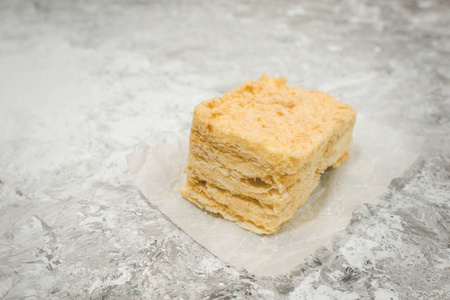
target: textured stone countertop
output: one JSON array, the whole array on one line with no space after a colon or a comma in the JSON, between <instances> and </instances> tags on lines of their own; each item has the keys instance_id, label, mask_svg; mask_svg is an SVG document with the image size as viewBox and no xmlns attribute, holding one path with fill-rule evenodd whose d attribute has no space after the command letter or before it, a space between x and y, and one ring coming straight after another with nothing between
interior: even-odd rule
<instances>
[{"instance_id":1,"label":"textured stone countertop","mask_svg":"<svg viewBox=\"0 0 450 300\"><path fill-rule=\"evenodd\" d=\"M41 298L219 298L282 299L450 299L450 1L300 1L225 1L213 3L209 1L118 1L1 1L0 6L0 299ZM125 155L137 149L188 137L193 108L199 102L221 94L248 79L256 79L263 73L273 76L284 75L290 84L316 90L323 90L348 103L368 119L405 133L427 138L420 157L400 178L395 178L376 204L359 206L345 231L336 239L305 260L291 261L297 267L290 274L274 278L254 276L246 271L231 268L194 242L147 202L133 185L126 166Z\"/></svg>"}]
</instances>

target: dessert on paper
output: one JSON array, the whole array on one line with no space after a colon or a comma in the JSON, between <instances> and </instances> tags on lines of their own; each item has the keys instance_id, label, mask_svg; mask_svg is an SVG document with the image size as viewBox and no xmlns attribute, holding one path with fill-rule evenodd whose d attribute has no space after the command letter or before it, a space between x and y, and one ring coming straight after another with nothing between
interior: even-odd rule
<instances>
[{"instance_id":1,"label":"dessert on paper","mask_svg":"<svg viewBox=\"0 0 450 300\"><path fill-rule=\"evenodd\" d=\"M349 106L335 99L326 93L288 86L284 78L271 78L263 75L258 81L247 81L235 90L227 92L224 96L203 102L195 108L191 131L187 169L187 184L180 190L183 196L201 208L235 222L244 229L261 234L269 234L275 232L295 215L298 208L305 204L319 182L321 175L328 167L337 167L347 158L356 116L355 111Z\"/></svg>"}]
</instances>

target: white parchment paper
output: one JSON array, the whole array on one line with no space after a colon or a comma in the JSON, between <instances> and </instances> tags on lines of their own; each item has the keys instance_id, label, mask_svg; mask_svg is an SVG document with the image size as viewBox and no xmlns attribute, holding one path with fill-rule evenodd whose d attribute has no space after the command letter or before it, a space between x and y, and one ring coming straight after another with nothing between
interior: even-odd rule
<instances>
[{"instance_id":1,"label":"white parchment paper","mask_svg":"<svg viewBox=\"0 0 450 300\"><path fill-rule=\"evenodd\" d=\"M188 140L181 140L171 145L161 145L135 152L127 156L128 165L136 186L148 200L188 235L226 263L238 268L244 268L252 274L274 276L289 272L293 268L304 258L331 240L336 233L344 229L348 223L355 208L362 203L376 201L376 197L385 191L391 180L399 175L417 159L423 142L422 138L407 136L386 127L369 122L359 116L355 126L353 142L351 146L349 159L338 168L326 172L322 177L319 185L306 204L297 211L296 215L275 234L267 236L262 236L246 231L235 224L201 210L180 196L178 189L184 185L186 177L183 170L186 166L188 150Z\"/></svg>"}]
</instances>

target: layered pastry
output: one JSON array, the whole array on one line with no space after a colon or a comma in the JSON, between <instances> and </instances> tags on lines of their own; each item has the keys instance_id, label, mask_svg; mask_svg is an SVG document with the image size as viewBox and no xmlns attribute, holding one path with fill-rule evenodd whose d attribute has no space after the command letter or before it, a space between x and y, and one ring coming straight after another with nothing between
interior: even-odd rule
<instances>
[{"instance_id":1,"label":"layered pastry","mask_svg":"<svg viewBox=\"0 0 450 300\"><path fill-rule=\"evenodd\" d=\"M195 108L191 130L186 184L181 190L181 194L199 207L213 213L216 213L246 229L261 234L269 234L277 231L281 225L293 217L297 209L305 203L317 185L321 175L328 167L337 167L347 158L356 114L351 107L322 92L287 86L284 78L271 78L263 75L258 81L247 81L235 90L227 92L223 97L209 100L201 103Z\"/></svg>"}]
</instances>

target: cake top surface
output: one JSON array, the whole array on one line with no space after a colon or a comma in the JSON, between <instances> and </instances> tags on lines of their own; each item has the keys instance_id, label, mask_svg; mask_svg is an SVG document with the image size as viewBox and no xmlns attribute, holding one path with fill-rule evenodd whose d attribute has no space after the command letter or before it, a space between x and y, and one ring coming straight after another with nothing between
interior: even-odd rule
<instances>
[{"instance_id":1,"label":"cake top surface","mask_svg":"<svg viewBox=\"0 0 450 300\"><path fill-rule=\"evenodd\" d=\"M222 97L204 101L195 108L193 124L193 130L197 130L203 137L214 143L218 143L243 152L244 156L251 156L259 160L266 161L274 167L292 169L301 160L306 158L322 143L327 141L332 135L354 124L356 113L351 107L323 92L313 91L295 87L287 86L285 77L273 78L262 75L258 81L246 81L236 89L228 92Z\"/></svg>"}]
</instances>

